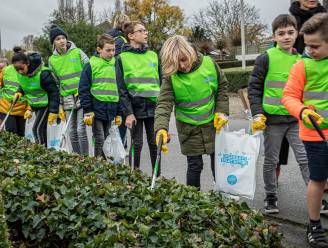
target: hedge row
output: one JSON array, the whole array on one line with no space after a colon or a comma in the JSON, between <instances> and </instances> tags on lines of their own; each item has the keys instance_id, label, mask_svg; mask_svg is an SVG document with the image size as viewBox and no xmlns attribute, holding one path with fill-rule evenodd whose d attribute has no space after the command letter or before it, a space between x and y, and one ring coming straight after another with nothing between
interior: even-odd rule
<instances>
[{"instance_id":1,"label":"hedge row","mask_svg":"<svg viewBox=\"0 0 328 248\"><path fill-rule=\"evenodd\" d=\"M149 189L151 179L139 171L131 172L130 168L110 165L104 161L91 158L83 158L76 155L47 149L42 146L31 143L12 134L0 132L0 178L9 228L17 233L16 238L25 243L27 247L77 247L81 248L102 247L200 247L218 247L222 248L229 247L239 248L244 247L280 247L281 237L276 228L266 223L261 214L249 208L246 203L238 204L215 192L201 193L194 188L179 184L175 181L162 178L158 180L154 192Z\"/></svg>"},{"instance_id":2,"label":"hedge row","mask_svg":"<svg viewBox=\"0 0 328 248\"><path fill-rule=\"evenodd\" d=\"M229 68L241 67L242 65L242 61L236 60L229 60L227 61L217 61L217 62L220 67L220 68L224 69ZM246 63L247 66L253 66L255 62L255 60L247 60Z\"/></svg>"},{"instance_id":3,"label":"hedge row","mask_svg":"<svg viewBox=\"0 0 328 248\"><path fill-rule=\"evenodd\" d=\"M228 86L228 92L236 92L240 89L244 88L248 86L248 82L251 71L252 73L253 67L249 66L251 67L247 67L245 71L241 68L234 68L224 69L224 73L229 83Z\"/></svg>"},{"instance_id":4,"label":"hedge row","mask_svg":"<svg viewBox=\"0 0 328 248\"><path fill-rule=\"evenodd\" d=\"M1 194L1 189L0 192L0 248L7 248L11 247L10 243L8 239L8 233L6 221L4 208L3 203L2 195Z\"/></svg>"}]
</instances>

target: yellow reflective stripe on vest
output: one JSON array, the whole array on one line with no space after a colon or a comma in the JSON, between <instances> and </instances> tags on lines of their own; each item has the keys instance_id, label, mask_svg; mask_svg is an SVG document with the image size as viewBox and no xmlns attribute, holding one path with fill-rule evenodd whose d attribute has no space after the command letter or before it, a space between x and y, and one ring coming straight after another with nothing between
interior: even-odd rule
<instances>
[{"instance_id":1,"label":"yellow reflective stripe on vest","mask_svg":"<svg viewBox=\"0 0 328 248\"><path fill-rule=\"evenodd\" d=\"M93 80L93 83L111 83L116 84L116 79L114 78L97 78Z\"/></svg>"},{"instance_id":2,"label":"yellow reflective stripe on vest","mask_svg":"<svg viewBox=\"0 0 328 248\"><path fill-rule=\"evenodd\" d=\"M62 88L60 89L67 90L74 89L78 87L78 83L74 83L74 84L67 85L63 85L59 86Z\"/></svg>"},{"instance_id":3,"label":"yellow reflective stripe on vest","mask_svg":"<svg viewBox=\"0 0 328 248\"><path fill-rule=\"evenodd\" d=\"M16 82L5 80L4 79L4 84L7 85L16 87L20 87L20 84Z\"/></svg>"},{"instance_id":4,"label":"yellow reflective stripe on vest","mask_svg":"<svg viewBox=\"0 0 328 248\"><path fill-rule=\"evenodd\" d=\"M60 81L65 80L71 79L76 77L80 77L81 73L82 72L77 72L69 74L62 76L58 76L58 78Z\"/></svg>"},{"instance_id":5,"label":"yellow reflective stripe on vest","mask_svg":"<svg viewBox=\"0 0 328 248\"><path fill-rule=\"evenodd\" d=\"M281 98L277 98L273 97L264 96L264 103L266 103L272 105L283 105L281 102L282 99Z\"/></svg>"},{"instance_id":6,"label":"yellow reflective stripe on vest","mask_svg":"<svg viewBox=\"0 0 328 248\"><path fill-rule=\"evenodd\" d=\"M114 90L93 90L91 89L92 94L95 95L107 95L118 96L118 92Z\"/></svg>"},{"instance_id":7,"label":"yellow reflective stripe on vest","mask_svg":"<svg viewBox=\"0 0 328 248\"><path fill-rule=\"evenodd\" d=\"M48 101L48 96L44 96L44 97L33 98L29 98L28 101L32 103L38 103L44 101Z\"/></svg>"},{"instance_id":8,"label":"yellow reflective stripe on vest","mask_svg":"<svg viewBox=\"0 0 328 248\"><path fill-rule=\"evenodd\" d=\"M210 101L211 101L214 96L212 95L211 95L207 97L199 100L198 101L190 102L176 102L176 106L183 108L192 108L201 106L208 103Z\"/></svg>"}]
</instances>

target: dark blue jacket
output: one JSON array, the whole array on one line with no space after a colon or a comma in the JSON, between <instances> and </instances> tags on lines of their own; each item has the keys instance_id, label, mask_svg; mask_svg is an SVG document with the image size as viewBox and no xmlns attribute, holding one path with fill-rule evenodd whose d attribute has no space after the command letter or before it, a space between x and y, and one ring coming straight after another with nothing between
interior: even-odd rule
<instances>
[{"instance_id":1,"label":"dark blue jacket","mask_svg":"<svg viewBox=\"0 0 328 248\"><path fill-rule=\"evenodd\" d=\"M107 33L114 38L116 38L115 41L115 56L119 55L121 53L123 45L125 44L125 42L122 38L118 37L121 36L125 37L124 33L120 30L115 28L110 30Z\"/></svg>"},{"instance_id":2,"label":"dark blue jacket","mask_svg":"<svg viewBox=\"0 0 328 248\"><path fill-rule=\"evenodd\" d=\"M95 112L95 118L100 120L107 121L112 121L115 117L115 116L119 115L119 103L115 103L113 102L109 103L97 100L91 93L92 77L92 69L90 63L87 63L84 67L81 76L79 84L79 95L81 106L83 109L84 113ZM98 56L100 55L95 55Z\"/></svg>"}]
</instances>

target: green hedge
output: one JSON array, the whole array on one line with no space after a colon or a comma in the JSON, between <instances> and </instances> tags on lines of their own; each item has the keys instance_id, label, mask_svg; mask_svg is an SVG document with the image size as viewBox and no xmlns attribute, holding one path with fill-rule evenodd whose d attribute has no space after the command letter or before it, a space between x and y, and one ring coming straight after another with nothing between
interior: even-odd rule
<instances>
[{"instance_id":1,"label":"green hedge","mask_svg":"<svg viewBox=\"0 0 328 248\"><path fill-rule=\"evenodd\" d=\"M5 214L2 197L1 193L1 189L0 191L0 248L7 248L11 247L10 243L8 239L8 233L6 221Z\"/></svg>"},{"instance_id":2,"label":"green hedge","mask_svg":"<svg viewBox=\"0 0 328 248\"><path fill-rule=\"evenodd\" d=\"M228 92L236 92L240 89L244 88L248 86L248 82L251 71L252 73L253 67L252 66L248 67L244 70L241 68L234 68L224 69L224 73L229 83L228 86Z\"/></svg>"},{"instance_id":3,"label":"green hedge","mask_svg":"<svg viewBox=\"0 0 328 248\"><path fill-rule=\"evenodd\" d=\"M7 222L11 230L17 230L28 247L79 247L83 248L122 247L230 247L280 247L281 237L276 228L266 223L261 214L249 208L246 203L238 204L214 192L205 193L197 191L195 187L190 187L162 178L158 180L154 192L149 189L151 179L139 171L131 172L130 168L110 165L104 161L50 150L5 132L0 132L0 178L7 216Z\"/></svg>"},{"instance_id":4,"label":"green hedge","mask_svg":"<svg viewBox=\"0 0 328 248\"><path fill-rule=\"evenodd\" d=\"M220 67L220 68L224 69L229 68L241 67L242 65L242 61L236 60L227 60L225 61L217 61L217 62ZM253 66L255 62L255 60L247 60L246 63L247 66Z\"/></svg>"}]
</instances>

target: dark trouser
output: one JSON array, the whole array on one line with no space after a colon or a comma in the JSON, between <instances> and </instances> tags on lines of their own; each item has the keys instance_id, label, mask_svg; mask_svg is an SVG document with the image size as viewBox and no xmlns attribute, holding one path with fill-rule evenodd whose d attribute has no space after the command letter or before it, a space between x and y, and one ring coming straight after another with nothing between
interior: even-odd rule
<instances>
[{"instance_id":1,"label":"dark trouser","mask_svg":"<svg viewBox=\"0 0 328 248\"><path fill-rule=\"evenodd\" d=\"M44 145L47 145L47 126L48 108L46 107L42 107L44 108L40 108L35 111L35 121L32 128L33 133L34 137L36 143Z\"/></svg>"},{"instance_id":2,"label":"dark trouser","mask_svg":"<svg viewBox=\"0 0 328 248\"><path fill-rule=\"evenodd\" d=\"M94 153L95 157L104 157L105 159L105 156L103 152L103 146L104 142L108 135L109 134L109 130L111 125L110 121L105 121L97 119L94 119L94 121L92 127L93 135L95 139L95 144Z\"/></svg>"},{"instance_id":3,"label":"dark trouser","mask_svg":"<svg viewBox=\"0 0 328 248\"><path fill-rule=\"evenodd\" d=\"M134 142L134 151L135 149L134 158L134 167L138 169L140 168L140 160L141 152L143 144L143 126L145 126L146 133L147 137L147 141L149 148L151 161L152 165L152 169L154 169L157 153L157 148L155 139L154 128L154 118L152 117L153 118L138 119L133 133L132 134ZM158 177L160 174L160 163L159 166Z\"/></svg>"},{"instance_id":4,"label":"dark trouser","mask_svg":"<svg viewBox=\"0 0 328 248\"><path fill-rule=\"evenodd\" d=\"M9 115L6 121L5 126L6 131L14 133L22 137L26 136L25 135L25 119L21 116ZM6 115L6 114L0 113L0 119L3 121Z\"/></svg>"},{"instance_id":5,"label":"dark trouser","mask_svg":"<svg viewBox=\"0 0 328 248\"><path fill-rule=\"evenodd\" d=\"M200 178L201 172L203 168L203 160L202 155L199 155L195 156L187 156L188 169L187 170L187 185L194 186L200 189ZM211 168L213 177L215 180L215 176L214 161L215 163L214 157L214 153L212 153L211 155L210 153L211 161Z\"/></svg>"},{"instance_id":6,"label":"dark trouser","mask_svg":"<svg viewBox=\"0 0 328 248\"><path fill-rule=\"evenodd\" d=\"M126 118L122 116L121 119L122 117L122 125L119 126L120 138L121 136L122 143L125 149L126 147L127 149L127 141L126 137L127 127L125 125Z\"/></svg>"},{"instance_id":7,"label":"dark trouser","mask_svg":"<svg viewBox=\"0 0 328 248\"><path fill-rule=\"evenodd\" d=\"M279 157L279 161L278 165L287 165L288 161L289 149L289 143L286 137L286 135L283 140L281 145Z\"/></svg>"}]
</instances>

